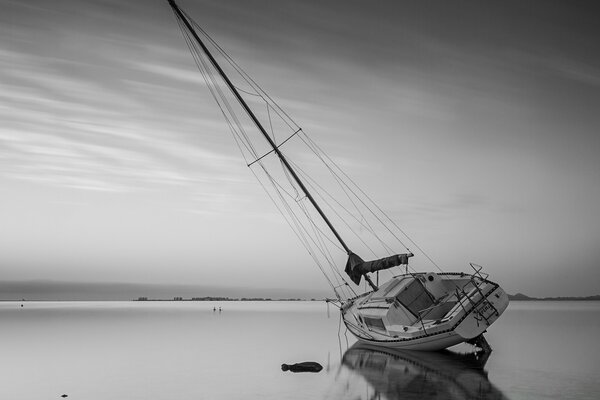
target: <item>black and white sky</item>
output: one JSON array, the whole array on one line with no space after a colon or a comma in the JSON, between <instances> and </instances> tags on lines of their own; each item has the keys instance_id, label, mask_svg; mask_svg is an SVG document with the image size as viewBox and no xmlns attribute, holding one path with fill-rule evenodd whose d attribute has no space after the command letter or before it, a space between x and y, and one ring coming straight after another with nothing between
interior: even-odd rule
<instances>
[{"instance_id":1,"label":"black and white sky","mask_svg":"<svg viewBox=\"0 0 600 400\"><path fill-rule=\"evenodd\" d=\"M521 292L536 296L588 295L600 292L600 31L594 2L550 1L363 1L319 0L285 1L247 0L209 1L179 0L180 4L321 145L446 270L466 270L469 261L479 263L510 293ZM0 280L9 281L39 280L148 283L327 290L318 270L258 186L239 154L223 119L196 68L166 0L0 0Z\"/></svg>"}]
</instances>

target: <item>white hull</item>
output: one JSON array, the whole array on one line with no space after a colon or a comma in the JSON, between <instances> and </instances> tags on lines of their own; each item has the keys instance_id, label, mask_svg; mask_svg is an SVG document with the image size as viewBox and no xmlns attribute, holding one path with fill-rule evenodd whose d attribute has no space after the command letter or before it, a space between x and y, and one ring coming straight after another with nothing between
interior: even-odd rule
<instances>
[{"instance_id":1,"label":"white hull","mask_svg":"<svg viewBox=\"0 0 600 400\"><path fill-rule=\"evenodd\" d=\"M432 351L441 350L456 345L465 341L461 336L453 332L448 332L448 333L410 340L397 342L391 341L373 341L365 338L357 337L358 341L362 343L393 349L404 350L409 350Z\"/></svg>"},{"instance_id":2,"label":"white hull","mask_svg":"<svg viewBox=\"0 0 600 400\"><path fill-rule=\"evenodd\" d=\"M360 342L371 345L394 349L434 351L444 349L460 343L469 341L484 333L489 326L497 320L507 307L509 302L507 294L496 284L484 279L475 278L478 284L468 293L463 291L464 295L455 295L456 297L448 307L453 306L448 312L436 319L419 318L410 325L399 325L393 319L392 313L386 310L380 297L375 299L376 292L355 298L341 309L344 322L350 332L354 334ZM377 312L381 317L382 324L375 327L364 322L374 316L372 312ZM462 274L461 279L472 282L474 276ZM449 281L453 274L449 274L449 279L440 273L441 281ZM385 301L390 309L399 306L389 301ZM434 307L442 307L445 303L439 303Z\"/></svg>"}]
</instances>

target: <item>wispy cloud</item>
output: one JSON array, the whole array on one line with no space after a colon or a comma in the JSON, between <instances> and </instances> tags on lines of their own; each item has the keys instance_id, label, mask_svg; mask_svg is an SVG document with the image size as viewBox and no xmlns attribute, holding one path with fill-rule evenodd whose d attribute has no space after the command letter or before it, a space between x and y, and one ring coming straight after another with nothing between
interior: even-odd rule
<instances>
[{"instance_id":1,"label":"wispy cloud","mask_svg":"<svg viewBox=\"0 0 600 400\"><path fill-rule=\"evenodd\" d=\"M103 77L94 78L68 74L53 65L55 60L7 49L0 49L0 65L6 66L0 72L0 116L4 122L0 129L0 145L5 150L0 160L3 167L1 173L13 179L33 181L45 184L90 190L117 191L147 190L149 185L175 185L192 187L202 181L235 180L236 176L228 176L228 165L233 159L213 149L191 144L172 124L173 116L168 113L166 121L146 120L134 117L148 114L143 101L127 91L127 86L101 84ZM201 76L179 68L162 65L150 66L136 63L135 70L151 72L172 79L201 83ZM180 118L184 125L207 125L194 116ZM164 130L171 125L171 133ZM183 167L193 165L193 169Z\"/></svg>"},{"instance_id":2,"label":"wispy cloud","mask_svg":"<svg viewBox=\"0 0 600 400\"><path fill-rule=\"evenodd\" d=\"M196 70L185 69L180 67L176 67L171 65L164 65L141 63L137 62L129 64L131 68L136 70L148 72L157 75L170 79L183 82L204 85L205 82L200 73Z\"/></svg>"}]
</instances>

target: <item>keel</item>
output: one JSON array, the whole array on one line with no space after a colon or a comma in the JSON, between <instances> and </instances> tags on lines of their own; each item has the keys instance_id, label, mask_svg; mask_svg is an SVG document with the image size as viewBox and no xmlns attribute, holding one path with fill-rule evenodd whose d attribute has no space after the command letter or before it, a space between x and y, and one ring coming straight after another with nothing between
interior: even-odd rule
<instances>
[{"instance_id":1,"label":"keel","mask_svg":"<svg viewBox=\"0 0 600 400\"><path fill-rule=\"evenodd\" d=\"M485 353L489 353L493 352L491 347L486 339L483 334L480 334L480 335L474 338L467 341L466 343L468 343L481 349L481 352Z\"/></svg>"}]
</instances>

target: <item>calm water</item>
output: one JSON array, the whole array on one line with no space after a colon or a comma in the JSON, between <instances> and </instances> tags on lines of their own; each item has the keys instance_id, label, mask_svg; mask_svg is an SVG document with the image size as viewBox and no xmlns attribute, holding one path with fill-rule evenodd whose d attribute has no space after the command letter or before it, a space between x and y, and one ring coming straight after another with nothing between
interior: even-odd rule
<instances>
[{"instance_id":1,"label":"calm water","mask_svg":"<svg viewBox=\"0 0 600 400\"><path fill-rule=\"evenodd\" d=\"M327 305L319 302L131 302L25 303L0 302L0 399L60 399L60 395L67 394L69 399L379 399L455 399L476 398L509 399L600 399L600 302L514 302L486 335L494 350L487 361L438 353L387 353L356 347L350 334L346 337L336 309L332 307L328 318ZM321 363L325 368L318 374L282 372L279 365L309 360ZM223 313L213 312L213 306L223 307Z\"/></svg>"}]
</instances>

